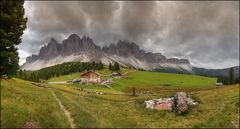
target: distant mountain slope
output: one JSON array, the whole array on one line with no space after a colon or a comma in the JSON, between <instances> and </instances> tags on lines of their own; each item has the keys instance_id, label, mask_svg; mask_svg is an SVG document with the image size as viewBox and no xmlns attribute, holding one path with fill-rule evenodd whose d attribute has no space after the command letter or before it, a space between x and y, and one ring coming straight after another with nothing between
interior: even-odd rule
<instances>
[{"instance_id":1,"label":"distant mountain slope","mask_svg":"<svg viewBox=\"0 0 240 129\"><path fill-rule=\"evenodd\" d=\"M192 69L195 74L207 76L216 76L214 77L219 76L228 76L229 74L229 72L230 68L220 69L211 69L199 68L193 67ZM230 67L233 68L234 74L235 77L239 77L239 66L234 66L236 67Z\"/></svg>"},{"instance_id":2,"label":"distant mountain slope","mask_svg":"<svg viewBox=\"0 0 240 129\"><path fill-rule=\"evenodd\" d=\"M140 49L135 43L126 41L120 41L116 44L112 44L108 46L101 48L95 44L91 38L84 36L81 39L77 34L72 34L60 44L56 40L52 38L48 44L43 46L40 50L39 55L34 55L27 57L26 62L21 68L28 70L37 70L46 67L58 64L65 62L77 61L84 62L101 62L106 65L110 64L108 63L118 62L121 66L132 67L139 69L149 70L160 69L164 68L165 69L169 68L174 69L178 71L183 71L192 72L192 67L187 59L167 58L160 53L156 53L146 52Z\"/></svg>"}]
</instances>

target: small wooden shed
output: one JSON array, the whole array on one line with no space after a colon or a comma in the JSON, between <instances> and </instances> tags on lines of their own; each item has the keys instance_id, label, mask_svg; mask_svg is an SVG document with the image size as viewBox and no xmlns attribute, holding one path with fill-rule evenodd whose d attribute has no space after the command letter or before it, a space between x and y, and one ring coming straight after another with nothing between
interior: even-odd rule
<instances>
[{"instance_id":1,"label":"small wooden shed","mask_svg":"<svg viewBox=\"0 0 240 129\"><path fill-rule=\"evenodd\" d=\"M112 75L112 77L117 78L121 78L122 76L122 74L118 72L113 72Z\"/></svg>"},{"instance_id":2,"label":"small wooden shed","mask_svg":"<svg viewBox=\"0 0 240 129\"><path fill-rule=\"evenodd\" d=\"M216 86L223 86L223 83L219 82L218 83L217 81Z\"/></svg>"}]
</instances>

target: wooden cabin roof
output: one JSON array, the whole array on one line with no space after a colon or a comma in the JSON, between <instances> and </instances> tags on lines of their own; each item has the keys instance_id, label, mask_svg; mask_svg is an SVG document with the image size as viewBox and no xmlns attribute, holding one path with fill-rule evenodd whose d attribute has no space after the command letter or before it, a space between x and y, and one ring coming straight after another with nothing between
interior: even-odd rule
<instances>
[{"instance_id":1,"label":"wooden cabin roof","mask_svg":"<svg viewBox=\"0 0 240 129\"><path fill-rule=\"evenodd\" d=\"M122 74L118 72L114 72L113 71L112 76L122 76Z\"/></svg>"},{"instance_id":2,"label":"wooden cabin roof","mask_svg":"<svg viewBox=\"0 0 240 129\"><path fill-rule=\"evenodd\" d=\"M95 74L99 76L103 76L102 75L96 72L92 71L87 71L83 73L79 76L83 76L87 74L91 73Z\"/></svg>"}]
</instances>

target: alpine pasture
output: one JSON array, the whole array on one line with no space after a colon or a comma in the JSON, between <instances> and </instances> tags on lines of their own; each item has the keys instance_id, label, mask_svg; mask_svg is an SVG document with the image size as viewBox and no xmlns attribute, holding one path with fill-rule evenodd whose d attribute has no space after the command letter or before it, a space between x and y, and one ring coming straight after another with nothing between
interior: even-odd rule
<instances>
[{"instance_id":1,"label":"alpine pasture","mask_svg":"<svg viewBox=\"0 0 240 129\"><path fill-rule=\"evenodd\" d=\"M103 127L105 128L120 127L124 128L139 127L155 128L164 127L232 127L238 127L239 101L239 85L235 85L218 87L215 86L216 78L210 78L201 76L180 74L176 74L153 72L138 71L123 69L128 75L128 77L119 79L113 79L113 83L109 89L103 85L97 84L88 85L78 84L54 84L42 83L50 88L43 88L32 85L32 82L14 78L7 80L1 80L1 127L21 128L26 126L29 121L37 127L47 128L56 127L71 127L63 110L59 107L58 103L51 92L53 92L68 112L70 112L70 116L74 121L75 126L81 128L99 128ZM192 108L184 115L178 115L174 112L145 109L144 100L152 99L167 96L172 96L178 91L186 91L189 95L200 103ZM81 77L79 72L73 74L52 78L47 82L60 81L65 81ZM107 69L97 71L103 74L111 74ZM137 96L131 96L132 87L135 87ZM144 92L151 92L151 94L144 94Z\"/></svg>"}]
</instances>

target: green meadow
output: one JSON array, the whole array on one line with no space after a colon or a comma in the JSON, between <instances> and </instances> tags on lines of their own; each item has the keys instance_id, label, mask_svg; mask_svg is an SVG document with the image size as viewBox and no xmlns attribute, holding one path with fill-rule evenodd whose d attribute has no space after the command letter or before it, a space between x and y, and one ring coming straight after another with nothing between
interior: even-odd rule
<instances>
[{"instance_id":1,"label":"green meadow","mask_svg":"<svg viewBox=\"0 0 240 129\"><path fill-rule=\"evenodd\" d=\"M216 78L210 78L201 76L180 74L174 74L154 72L136 71L129 71L124 68L124 72L128 72L128 78L113 79L114 83L108 88L101 85L60 84L52 84L44 83L50 88L43 88L37 87L31 84L32 82L22 80L14 78L9 80L1 80L1 127L20 128L25 127L26 121L31 120L38 127L46 128L61 127L70 127L68 120L51 93L54 92L61 102L64 107L70 112L76 126L80 128L139 128L143 127L148 128L159 128L164 127L187 128L212 127L219 128L223 127L230 128L239 128L239 85L234 85L219 87L215 87ZM191 107L187 114L182 116L170 111L162 111L146 109L144 103L145 100L168 96L172 96L178 91L185 91L194 99L198 101L198 105ZM79 78L81 73L75 73L73 74L52 78L47 82L56 81L64 81ZM136 87L137 96L130 96L132 87ZM111 74L107 69L100 71L103 74ZM150 92L153 94L143 94L143 92ZM105 94L96 94L96 92L102 92ZM78 89L83 88L83 91Z\"/></svg>"},{"instance_id":2,"label":"green meadow","mask_svg":"<svg viewBox=\"0 0 240 129\"><path fill-rule=\"evenodd\" d=\"M216 78L213 78L195 75L187 74L182 74L164 73L156 72L138 71L123 69L122 68L122 73L126 73L127 71L128 76L125 78L117 79L113 79L113 84L111 84L111 87L116 90L120 91L127 90L130 88L134 87L138 89L153 88L166 88L185 89L204 88L208 88L215 87L215 84L217 80ZM61 81L66 81L75 79L80 78L81 73L72 73L74 74L64 75L59 77L55 77L48 80L48 82ZM110 75L111 73L106 69L100 71L96 71L96 72L100 73L104 75ZM88 86L82 85L77 84L79 85L73 85L76 86L90 88L91 88L95 85ZM103 87L105 86L100 86L98 85L94 87L96 88ZM107 78L109 77L104 77Z\"/></svg>"},{"instance_id":3,"label":"green meadow","mask_svg":"<svg viewBox=\"0 0 240 129\"><path fill-rule=\"evenodd\" d=\"M178 88L202 88L211 87L215 86L216 80L216 78L212 78L194 75L180 74L161 73L157 72L152 72L138 71L137 71L129 73L129 78L119 79L115 79L114 81L116 82L114 86L118 89L128 88L129 87L144 88L159 87Z\"/></svg>"}]
</instances>

